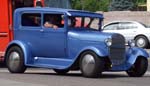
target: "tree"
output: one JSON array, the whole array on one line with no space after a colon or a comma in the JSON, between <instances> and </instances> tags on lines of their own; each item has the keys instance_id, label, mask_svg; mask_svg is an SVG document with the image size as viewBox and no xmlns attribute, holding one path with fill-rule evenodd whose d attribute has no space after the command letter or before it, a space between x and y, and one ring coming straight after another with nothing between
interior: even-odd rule
<instances>
[{"instance_id":1,"label":"tree","mask_svg":"<svg viewBox=\"0 0 150 86\"><path fill-rule=\"evenodd\" d=\"M121 11L132 10L134 8L134 4L132 0L112 0L112 1L109 8L110 11Z\"/></svg>"},{"instance_id":2,"label":"tree","mask_svg":"<svg viewBox=\"0 0 150 86\"><path fill-rule=\"evenodd\" d=\"M131 0L133 1L135 10L138 10L139 8L139 6L146 5L147 0Z\"/></svg>"},{"instance_id":3,"label":"tree","mask_svg":"<svg viewBox=\"0 0 150 86\"><path fill-rule=\"evenodd\" d=\"M45 5L49 7L63 8L71 8L70 3L71 0L45 0Z\"/></svg>"},{"instance_id":4,"label":"tree","mask_svg":"<svg viewBox=\"0 0 150 86\"><path fill-rule=\"evenodd\" d=\"M84 10L93 11L94 12L99 10L100 11L107 11L108 10L109 2L111 0L72 0L72 7L73 9Z\"/></svg>"}]
</instances>

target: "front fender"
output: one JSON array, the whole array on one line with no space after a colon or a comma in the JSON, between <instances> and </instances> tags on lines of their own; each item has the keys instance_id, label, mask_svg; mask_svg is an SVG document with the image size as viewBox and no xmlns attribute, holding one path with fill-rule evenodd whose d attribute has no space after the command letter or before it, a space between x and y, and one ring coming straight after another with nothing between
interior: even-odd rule
<instances>
[{"instance_id":1,"label":"front fender","mask_svg":"<svg viewBox=\"0 0 150 86\"><path fill-rule=\"evenodd\" d=\"M142 48L132 47L134 48L129 48L126 53L127 58L127 62L132 65L133 65L138 57L141 56L144 58L147 58L145 59L149 58L149 54L143 49Z\"/></svg>"},{"instance_id":2,"label":"front fender","mask_svg":"<svg viewBox=\"0 0 150 86\"><path fill-rule=\"evenodd\" d=\"M96 53L98 56L103 57L108 56L108 50L107 52L106 48L104 48L93 46L89 46L84 48L78 53L81 53L85 51L90 50Z\"/></svg>"},{"instance_id":3,"label":"front fender","mask_svg":"<svg viewBox=\"0 0 150 86\"><path fill-rule=\"evenodd\" d=\"M28 62L27 58L31 57L31 55L29 47L27 44L21 41L17 40L12 40L14 41L10 42L6 49L6 54L10 47L11 48L13 46L17 46L21 48L23 52L24 56L25 66ZM6 55L5 54L5 56L6 56Z\"/></svg>"}]
</instances>

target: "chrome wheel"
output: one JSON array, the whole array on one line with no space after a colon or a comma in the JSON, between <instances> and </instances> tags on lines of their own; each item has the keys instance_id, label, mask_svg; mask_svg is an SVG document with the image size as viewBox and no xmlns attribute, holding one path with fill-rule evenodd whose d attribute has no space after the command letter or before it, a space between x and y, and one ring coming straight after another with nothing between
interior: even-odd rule
<instances>
[{"instance_id":1,"label":"chrome wheel","mask_svg":"<svg viewBox=\"0 0 150 86\"><path fill-rule=\"evenodd\" d=\"M13 69L19 66L20 62L20 57L18 52L11 52L9 58L9 67L13 68Z\"/></svg>"},{"instance_id":2,"label":"chrome wheel","mask_svg":"<svg viewBox=\"0 0 150 86\"><path fill-rule=\"evenodd\" d=\"M7 52L6 55L5 59L6 57L6 66L7 66L9 71L12 73L22 73L26 70L26 66L24 64L24 54L21 48L17 46L15 46L11 47L10 49L7 49L9 50L5 52Z\"/></svg>"},{"instance_id":3,"label":"chrome wheel","mask_svg":"<svg viewBox=\"0 0 150 86\"><path fill-rule=\"evenodd\" d=\"M88 74L92 72L93 69L94 71L95 65L95 61L93 56L89 54L88 54L84 56L82 62L82 64L81 64L83 68L83 71L87 71Z\"/></svg>"},{"instance_id":4,"label":"chrome wheel","mask_svg":"<svg viewBox=\"0 0 150 86\"><path fill-rule=\"evenodd\" d=\"M103 70L104 68L104 63L101 57L100 57L95 53L91 51L87 51L83 53L80 58L80 69L83 75L83 76L92 78L96 78L99 77L99 76Z\"/></svg>"},{"instance_id":5,"label":"chrome wheel","mask_svg":"<svg viewBox=\"0 0 150 86\"><path fill-rule=\"evenodd\" d=\"M146 37L144 36L138 36L137 38L136 36L135 43L137 47L146 48L148 47L148 43L149 43Z\"/></svg>"},{"instance_id":6,"label":"chrome wheel","mask_svg":"<svg viewBox=\"0 0 150 86\"><path fill-rule=\"evenodd\" d=\"M145 46L146 42L145 43L145 39L141 38L140 37L137 41L137 45L138 47L142 47Z\"/></svg>"}]
</instances>

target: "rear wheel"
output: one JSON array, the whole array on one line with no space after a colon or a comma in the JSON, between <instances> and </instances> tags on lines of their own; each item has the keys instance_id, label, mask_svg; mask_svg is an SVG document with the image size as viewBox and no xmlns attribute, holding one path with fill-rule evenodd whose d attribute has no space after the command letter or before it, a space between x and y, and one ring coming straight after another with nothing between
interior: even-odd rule
<instances>
[{"instance_id":1,"label":"rear wheel","mask_svg":"<svg viewBox=\"0 0 150 86\"><path fill-rule=\"evenodd\" d=\"M139 57L134 64L130 69L126 71L129 76L132 77L140 77L144 75L147 70L148 66L148 60L147 59L143 57Z\"/></svg>"},{"instance_id":2,"label":"rear wheel","mask_svg":"<svg viewBox=\"0 0 150 86\"><path fill-rule=\"evenodd\" d=\"M91 78L96 78L100 76L101 72L102 72L104 67L104 63L102 59L97 56L98 55L91 51L87 51L85 52L81 55L80 62L80 68L83 75L83 76Z\"/></svg>"},{"instance_id":3,"label":"rear wheel","mask_svg":"<svg viewBox=\"0 0 150 86\"><path fill-rule=\"evenodd\" d=\"M9 71L12 73L24 73L25 69L26 71L26 66L24 64L24 55L22 49L16 46L14 46L10 48L6 54L6 66L7 66Z\"/></svg>"},{"instance_id":4,"label":"rear wheel","mask_svg":"<svg viewBox=\"0 0 150 86\"><path fill-rule=\"evenodd\" d=\"M147 48L148 44L148 41L146 37L144 36L139 36L135 39L135 43L137 47L146 48Z\"/></svg>"}]
</instances>

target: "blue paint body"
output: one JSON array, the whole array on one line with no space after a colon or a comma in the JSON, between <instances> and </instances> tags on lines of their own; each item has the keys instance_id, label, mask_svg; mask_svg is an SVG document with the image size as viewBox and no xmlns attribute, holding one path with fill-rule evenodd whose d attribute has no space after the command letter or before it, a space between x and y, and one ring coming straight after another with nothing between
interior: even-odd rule
<instances>
[{"instance_id":1,"label":"blue paint body","mask_svg":"<svg viewBox=\"0 0 150 86\"><path fill-rule=\"evenodd\" d=\"M44 12L45 13L59 13L64 14L65 22L68 22L67 21L69 16L81 16L96 17L100 19L103 19L103 15L95 13L81 11L73 10L62 9L48 8L22 8L17 10L16 9L14 16L14 40L9 44L7 49L12 46L16 45L20 47L22 50L24 54L25 64L27 66L41 67L59 69L65 69L71 67L75 61L79 58L79 55L83 52L87 50L90 50L94 52L101 58L106 58L109 56L108 47L105 42L105 39L110 38L115 33L105 33L98 31L94 31L83 29L69 29L69 28L66 23L64 24L64 28L59 28L58 30L50 29L45 29L43 26L39 27L27 27L21 26L20 21L21 23L21 15L24 13L41 13L42 16ZM116 66L112 66L112 68L108 71L122 71L127 70L134 64L136 60L139 56L143 56L143 58L148 58L149 56L146 51L140 48L132 47L134 48L130 48L126 49L126 60L123 65Z\"/></svg>"}]
</instances>

